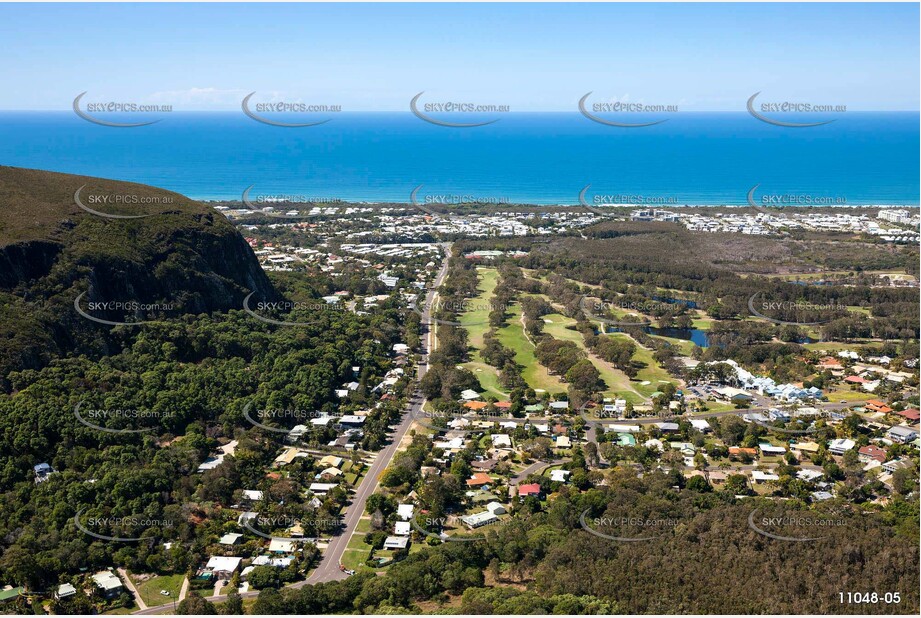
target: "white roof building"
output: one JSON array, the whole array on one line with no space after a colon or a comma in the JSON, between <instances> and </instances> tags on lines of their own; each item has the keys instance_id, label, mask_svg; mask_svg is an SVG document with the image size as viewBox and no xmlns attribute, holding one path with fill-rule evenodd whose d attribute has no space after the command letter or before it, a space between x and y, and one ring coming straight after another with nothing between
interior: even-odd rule
<instances>
[{"instance_id":1,"label":"white roof building","mask_svg":"<svg viewBox=\"0 0 921 618\"><path fill-rule=\"evenodd\" d=\"M227 533L220 538L218 542L223 545L232 545L236 544L243 535L239 533Z\"/></svg>"},{"instance_id":2,"label":"white roof building","mask_svg":"<svg viewBox=\"0 0 921 618\"><path fill-rule=\"evenodd\" d=\"M296 542L282 539L271 539L269 546L268 551L275 553L289 553L293 552L296 546Z\"/></svg>"},{"instance_id":3,"label":"white roof building","mask_svg":"<svg viewBox=\"0 0 921 618\"><path fill-rule=\"evenodd\" d=\"M406 521L399 521L395 523L394 530L394 534L397 536L409 536L411 531L411 526L410 522Z\"/></svg>"},{"instance_id":4,"label":"white roof building","mask_svg":"<svg viewBox=\"0 0 921 618\"><path fill-rule=\"evenodd\" d=\"M835 455L842 455L847 451L852 449L856 446L856 442L850 439L842 438L832 440L829 444L828 450Z\"/></svg>"},{"instance_id":5,"label":"white roof building","mask_svg":"<svg viewBox=\"0 0 921 618\"><path fill-rule=\"evenodd\" d=\"M510 436L503 434L491 434L492 443L493 447L500 448L511 448L512 444Z\"/></svg>"},{"instance_id":6,"label":"white roof building","mask_svg":"<svg viewBox=\"0 0 921 618\"><path fill-rule=\"evenodd\" d=\"M212 556L206 564L206 568L216 572L223 572L232 573L236 571L242 561L241 557Z\"/></svg>"},{"instance_id":7,"label":"white roof building","mask_svg":"<svg viewBox=\"0 0 921 618\"><path fill-rule=\"evenodd\" d=\"M390 536L385 539L384 548L390 550L405 549L407 546L409 540L408 536Z\"/></svg>"},{"instance_id":8,"label":"white roof building","mask_svg":"<svg viewBox=\"0 0 921 618\"><path fill-rule=\"evenodd\" d=\"M692 427L702 432L709 432L711 429L711 427L707 420L701 419L693 419L689 421Z\"/></svg>"},{"instance_id":9,"label":"white roof building","mask_svg":"<svg viewBox=\"0 0 921 618\"><path fill-rule=\"evenodd\" d=\"M752 480L757 483L758 482L775 481L779 480L779 476L775 474L771 473L767 473L757 470L752 470L751 473Z\"/></svg>"},{"instance_id":10,"label":"white roof building","mask_svg":"<svg viewBox=\"0 0 921 618\"><path fill-rule=\"evenodd\" d=\"M339 485L335 483L311 483L307 489L312 493L318 495L324 495L334 488Z\"/></svg>"},{"instance_id":11,"label":"white roof building","mask_svg":"<svg viewBox=\"0 0 921 618\"><path fill-rule=\"evenodd\" d=\"M108 595L116 593L122 589L123 585L119 577L109 570L106 570L95 573L92 578L97 587L103 590L104 594Z\"/></svg>"}]
</instances>

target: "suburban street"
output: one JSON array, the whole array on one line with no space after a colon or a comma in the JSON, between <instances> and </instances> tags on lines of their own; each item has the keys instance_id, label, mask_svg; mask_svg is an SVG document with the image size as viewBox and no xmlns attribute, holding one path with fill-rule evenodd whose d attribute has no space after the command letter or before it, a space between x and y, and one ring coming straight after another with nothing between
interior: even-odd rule
<instances>
[{"instance_id":1,"label":"suburban street","mask_svg":"<svg viewBox=\"0 0 921 618\"><path fill-rule=\"evenodd\" d=\"M346 509L344 520L344 531L331 540L319 565L305 581L294 583L291 587L298 588L304 585L347 578L347 574L340 569L341 559L365 509L366 502L378 487L380 476L395 456L403 439L425 402L423 398L417 395L409 401L408 412L391 434L389 444L379 453L356 491L350 504ZM423 328L427 328L426 336L422 339L423 355L427 357L437 346L435 331L430 320L430 311L438 294L437 288L441 286L447 274L450 251L450 245L442 245L445 255L439 272L436 277L432 288L428 291L422 319ZM417 365L417 379L422 379L428 368L428 363Z\"/></svg>"}]
</instances>

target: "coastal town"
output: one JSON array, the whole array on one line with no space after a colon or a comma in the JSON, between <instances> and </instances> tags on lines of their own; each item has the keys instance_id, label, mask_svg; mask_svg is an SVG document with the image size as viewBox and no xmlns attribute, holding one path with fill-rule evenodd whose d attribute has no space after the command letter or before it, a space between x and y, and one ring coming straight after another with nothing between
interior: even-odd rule
<instances>
[{"instance_id":1,"label":"coastal town","mask_svg":"<svg viewBox=\"0 0 921 618\"><path fill-rule=\"evenodd\" d=\"M512 348L531 347L530 353L516 355L524 380L519 388L505 388L498 372L484 362L487 324L502 269L528 257L528 251L473 248L459 254L446 242L378 242L294 223L293 230L318 234L310 247L270 239L277 222L255 227L240 220L248 243L266 272L319 272L344 285L318 301L359 317L386 308L422 315L420 341L392 344L387 369L370 382L360 359L353 359L352 378L336 386L336 408L289 410L250 408L244 416L251 426L247 438L225 439L197 466L197 475L219 475L246 439L276 445L260 482L234 490L225 503L212 505L202 561L185 576L149 577L114 568L59 584L52 597L61 604L79 595L91 599L98 612L125 606L143 614L167 611L193 593L215 603L256 597L261 589L339 580L360 572L381 572L424 548L443 543L478 540L524 514L548 509L559 494L570 496L606 486L611 474L677 473L681 486L698 491L727 491L738 500L795 498L804 504L860 502L866 508L884 508L895 495L916 492L919 447L918 357L877 343L852 345L809 343L799 359L804 380L782 381L746 368L735 359L699 360L707 339L665 330L657 336L678 351L672 363L651 354L648 339L616 331L610 337L629 342L637 372L606 362L589 346L579 353L599 370L603 386L589 395L565 387L572 375L543 367L523 326L506 320L494 334ZM459 366L470 378L448 398L418 388L443 329L450 323L465 330L473 350ZM476 274L478 295L455 309L454 322L437 319L437 295L453 260L460 260ZM537 271L523 270L546 307L541 318L543 332L566 339L576 325ZM679 221L695 232L700 219L642 210L632 220ZM486 236L516 235L503 217L478 219ZM450 224L429 216L420 236L442 238ZM591 221L556 216L554 233L566 234ZM46 462L35 465L34 483L44 483L57 472ZM703 334L712 325L691 302L685 307ZM7 587L6 602L29 595L29 590ZM610 316L655 319L641 312L619 312ZM876 236L866 217L860 217L860 232ZM754 220L769 226L772 218L758 214ZM177 540L163 542L163 551L173 551ZM361 295L348 281L362 278ZM412 228L400 224L401 235L413 236ZM591 321L599 317L591 312L577 319ZM510 310L525 320L520 307Z\"/></svg>"}]
</instances>

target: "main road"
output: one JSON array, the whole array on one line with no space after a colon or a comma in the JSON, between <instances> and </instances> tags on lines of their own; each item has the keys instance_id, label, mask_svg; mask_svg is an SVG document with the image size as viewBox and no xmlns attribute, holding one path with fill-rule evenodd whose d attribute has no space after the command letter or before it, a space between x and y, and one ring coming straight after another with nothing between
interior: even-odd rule
<instances>
[{"instance_id":1,"label":"main road","mask_svg":"<svg viewBox=\"0 0 921 618\"><path fill-rule=\"evenodd\" d=\"M351 502L346 509L344 520L344 531L331 540L319 565L305 581L295 583L290 587L297 588L309 584L345 579L348 575L340 569L342 558L364 512L367 500L378 487L380 476L391 462L396 454L402 441L413 422L419 415L426 400L420 395L415 393L408 403L407 410L395 430L391 433L389 444L378 454L355 493ZM442 245L445 255L439 272L431 289L426 293L426 302L421 312L422 316L421 324L425 334L422 340L422 355L427 358L437 346L437 340L433 322L430 314L438 295L438 290L447 275L450 245ZM417 364L417 379L421 380L428 369L428 362Z\"/></svg>"}]
</instances>

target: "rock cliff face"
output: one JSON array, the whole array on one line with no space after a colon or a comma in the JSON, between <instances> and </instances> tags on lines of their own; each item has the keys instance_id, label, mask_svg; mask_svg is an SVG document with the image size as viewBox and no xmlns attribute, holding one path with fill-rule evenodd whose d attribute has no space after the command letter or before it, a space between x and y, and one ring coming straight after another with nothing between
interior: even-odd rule
<instances>
[{"instance_id":1,"label":"rock cliff face","mask_svg":"<svg viewBox=\"0 0 921 618\"><path fill-rule=\"evenodd\" d=\"M144 185L40 171L0 166L0 342L0 385L11 370L40 367L58 354L95 352L81 346L92 339L97 352L105 352L111 343L105 335L111 328L81 317L75 310L74 302L82 293L81 306L91 303L133 303L171 308L169 317L241 309L244 296L253 290L260 299L277 300L278 296L247 243L230 222L210 208L180 195ZM150 310L102 309L91 312L93 316L116 321L151 318Z\"/></svg>"}]
</instances>

